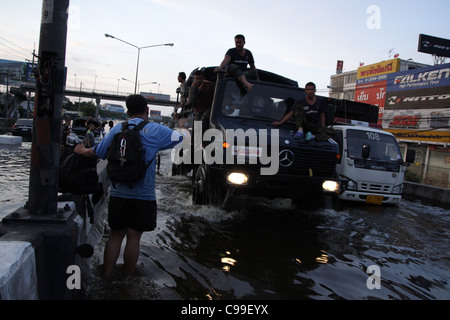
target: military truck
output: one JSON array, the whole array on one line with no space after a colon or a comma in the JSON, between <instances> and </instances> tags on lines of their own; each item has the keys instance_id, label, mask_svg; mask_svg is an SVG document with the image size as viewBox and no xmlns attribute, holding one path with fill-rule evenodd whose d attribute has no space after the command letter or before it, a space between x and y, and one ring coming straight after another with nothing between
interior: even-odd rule
<instances>
[{"instance_id":1,"label":"military truck","mask_svg":"<svg viewBox=\"0 0 450 320\"><path fill-rule=\"evenodd\" d=\"M215 72L213 67L203 68L206 80L215 82L214 97L208 123L206 127L196 120L189 129L192 134L190 145L175 151L176 162L173 172L180 172L179 167L192 169L192 195L194 204L212 204L225 209L233 196L244 194L252 196L271 198L290 198L299 205L306 208L318 206L324 194L337 194L339 186L336 165L339 155L338 144L332 139L320 141L295 137L296 129L293 120L276 127L272 123L280 120L289 109L292 102L305 97L304 89L298 87L297 82L279 75L263 70L258 70L259 80L255 80L251 74L246 74L248 80L255 85L249 92L242 92L236 80L222 72Z\"/></svg>"}]
</instances>

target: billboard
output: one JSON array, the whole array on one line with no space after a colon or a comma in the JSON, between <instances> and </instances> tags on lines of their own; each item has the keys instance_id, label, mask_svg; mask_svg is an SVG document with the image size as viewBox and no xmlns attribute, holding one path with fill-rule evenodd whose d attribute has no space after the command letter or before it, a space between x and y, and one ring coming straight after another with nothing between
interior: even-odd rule
<instances>
[{"instance_id":1,"label":"billboard","mask_svg":"<svg viewBox=\"0 0 450 320\"><path fill-rule=\"evenodd\" d=\"M386 89L388 74L398 72L400 67L400 58L383 61L378 63L366 66L359 67L357 71L357 79L355 93L355 101L375 105L379 107L378 123L381 124L383 116L386 93Z\"/></svg>"},{"instance_id":2,"label":"billboard","mask_svg":"<svg viewBox=\"0 0 450 320\"><path fill-rule=\"evenodd\" d=\"M362 66L357 69L357 80L366 79L368 80L359 81L362 82L360 83L377 81L386 79L386 74L395 72L399 71L400 65L400 58L393 59L384 61L366 66Z\"/></svg>"},{"instance_id":3,"label":"billboard","mask_svg":"<svg viewBox=\"0 0 450 320\"><path fill-rule=\"evenodd\" d=\"M341 74L343 70L343 60L339 60L337 61L336 74Z\"/></svg>"},{"instance_id":4,"label":"billboard","mask_svg":"<svg viewBox=\"0 0 450 320\"><path fill-rule=\"evenodd\" d=\"M18 86L25 82L35 82L33 67L38 66L35 64L17 61L5 60L0 60L0 84L4 85L8 84L14 86Z\"/></svg>"},{"instance_id":5,"label":"billboard","mask_svg":"<svg viewBox=\"0 0 450 320\"><path fill-rule=\"evenodd\" d=\"M386 97L384 109L383 129L391 132L399 139L432 142L441 144L450 143L449 118L450 120L450 64L444 64L430 67L399 72L388 76L387 83Z\"/></svg>"},{"instance_id":6,"label":"billboard","mask_svg":"<svg viewBox=\"0 0 450 320\"><path fill-rule=\"evenodd\" d=\"M420 34L419 37L418 51L424 53L434 54L438 56L445 57L450 57L450 40L448 39L440 38L422 34Z\"/></svg>"},{"instance_id":7,"label":"billboard","mask_svg":"<svg viewBox=\"0 0 450 320\"><path fill-rule=\"evenodd\" d=\"M157 100L170 101L170 95L164 94L155 93L147 92L141 92L139 93L147 99L150 100Z\"/></svg>"}]
</instances>

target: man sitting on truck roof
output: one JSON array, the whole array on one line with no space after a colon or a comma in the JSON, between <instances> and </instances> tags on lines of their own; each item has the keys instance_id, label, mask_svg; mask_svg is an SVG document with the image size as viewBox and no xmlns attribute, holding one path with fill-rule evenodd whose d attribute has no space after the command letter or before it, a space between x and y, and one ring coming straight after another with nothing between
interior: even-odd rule
<instances>
[{"instance_id":1,"label":"man sitting on truck roof","mask_svg":"<svg viewBox=\"0 0 450 320\"><path fill-rule=\"evenodd\" d=\"M245 89L250 90L253 88L253 84L249 83L243 73L247 68L247 65L256 72L256 77L258 81L259 79L255 65L253 56L250 50L244 49L245 41L245 36L239 34L234 37L235 43L235 48L232 48L227 51L223 60L220 65L217 69L224 70L231 75L236 79L243 85Z\"/></svg>"},{"instance_id":2,"label":"man sitting on truck roof","mask_svg":"<svg viewBox=\"0 0 450 320\"><path fill-rule=\"evenodd\" d=\"M313 82L308 82L305 86L305 90L306 94L305 98L298 100L287 114L283 118L282 120L273 122L272 124L277 126L282 124L288 120L295 114L295 118L296 127L298 130L298 136L302 136L302 133L310 131L313 134L317 134L320 128L325 126L325 106L322 100L315 95L316 87Z\"/></svg>"}]
</instances>

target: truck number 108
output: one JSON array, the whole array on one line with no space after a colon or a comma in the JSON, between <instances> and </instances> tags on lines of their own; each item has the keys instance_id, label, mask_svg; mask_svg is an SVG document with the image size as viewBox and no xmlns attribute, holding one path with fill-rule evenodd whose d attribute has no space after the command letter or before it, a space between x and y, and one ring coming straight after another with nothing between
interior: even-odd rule
<instances>
[{"instance_id":1,"label":"truck number 108","mask_svg":"<svg viewBox=\"0 0 450 320\"><path fill-rule=\"evenodd\" d=\"M366 135L369 140L374 140L379 141L380 139L379 133L371 132L366 132Z\"/></svg>"}]
</instances>

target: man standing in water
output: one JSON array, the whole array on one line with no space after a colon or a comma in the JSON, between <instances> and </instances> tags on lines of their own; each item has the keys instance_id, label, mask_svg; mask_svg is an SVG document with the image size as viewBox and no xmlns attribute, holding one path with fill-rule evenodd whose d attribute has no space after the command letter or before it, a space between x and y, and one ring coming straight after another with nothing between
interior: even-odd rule
<instances>
[{"instance_id":1,"label":"man standing in water","mask_svg":"<svg viewBox=\"0 0 450 320\"><path fill-rule=\"evenodd\" d=\"M124 263L123 274L126 278L134 273L139 255L140 240L144 231L154 231L156 224L156 218L157 214L155 188L155 165L156 161L152 161L160 150L170 149L182 141L183 137L180 133L174 131L165 126L155 123L147 123L140 132L142 144L145 151L145 162L150 164L147 169L145 177L131 185L127 183L114 183L111 188L108 210L108 222L111 229L111 235L105 247L104 256L104 278L109 278L119 256L122 242L126 236L126 244L124 254ZM131 119L127 121L136 125L143 121L148 119L149 110L146 99L140 95L131 95L126 99L127 113ZM76 145L74 152L89 157L97 156L102 159L106 159L108 147L113 139L114 135L120 132L122 124L113 127L100 143L92 148L87 148L82 144Z\"/></svg>"}]
</instances>

